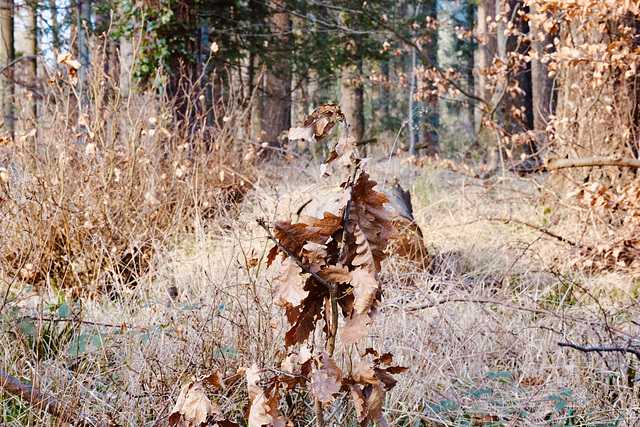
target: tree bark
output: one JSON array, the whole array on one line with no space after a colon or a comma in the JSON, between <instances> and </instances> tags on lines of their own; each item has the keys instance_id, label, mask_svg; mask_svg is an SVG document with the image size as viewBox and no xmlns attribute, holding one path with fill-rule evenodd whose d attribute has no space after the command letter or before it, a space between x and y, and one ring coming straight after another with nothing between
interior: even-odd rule
<instances>
[{"instance_id":1,"label":"tree bark","mask_svg":"<svg viewBox=\"0 0 640 427\"><path fill-rule=\"evenodd\" d=\"M77 6L78 34L78 61L80 62L81 66L78 71L79 85L85 93L86 90L85 84L90 64L90 51L88 34L87 30L91 25L91 0L78 0Z\"/></svg>"},{"instance_id":2,"label":"tree bark","mask_svg":"<svg viewBox=\"0 0 640 427\"><path fill-rule=\"evenodd\" d=\"M28 65L29 72L30 86L33 88L37 83L37 60L36 55L38 51L37 3L27 3L26 7L27 9L27 25L28 41L24 54L32 57L29 61L29 67ZM37 98L32 95L31 102L31 107L33 119L37 121Z\"/></svg>"},{"instance_id":3,"label":"tree bark","mask_svg":"<svg viewBox=\"0 0 640 427\"><path fill-rule=\"evenodd\" d=\"M13 0L2 0L0 3L0 67L5 67L15 59L14 30L14 4ZM0 77L0 95L2 102L2 112L4 124L11 134L14 130L14 112L13 105L14 83L14 72L13 67L7 67Z\"/></svg>"},{"instance_id":4,"label":"tree bark","mask_svg":"<svg viewBox=\"0 0 640 427\"><path fill-rule=\"evenodd\" d=\"M529 31L534 33L533 41L531 45L532 56L531 65L531 69L533 124L534 133L537 139L538 147L545 147L548 143L548 138L546 129L550 118L550 114L554 113L555 107L553 100L553 78L549 77L548 72L548 67L541 61L545 53L545 46L549 45L553 46L553 37L541 28L530 27Z\"/></svg>"},{"instance_id":5,"label":"tree bark","mask_svg":"<svg viewBox=\"0 0 640 427\"><path fill-rule=\"evenodd\" d=\"M291 128L291 74L290 65L286 59L286 53L290 52L292 43L291 34L291 20L288 12L283 11L285 6L282 0L272 0L270 6L273 12L270 19L272 26L275 35L270 42L272 52L276 60L264 73L262 85L261 113L259 118L261 141L267 142L273 146L280 146L282 142L281 133Z\"/></svg>"},{"instance_id":6,"label":"tree bark","mask_svg":"<svg viewBox=\"0 0 640 427\"><path fill-rule=\"evenodd\" d=\"M340 98L339 103L342 110L350 127L350 136L352 136L358 141L362 141L364 137L364 129L365 121L364 114L363 85L361 80L362 72L362 62L358 61L356 64L343 67L340 79ZM355 50L355 41L351 42Z\"/></svg>"}]
</instances>

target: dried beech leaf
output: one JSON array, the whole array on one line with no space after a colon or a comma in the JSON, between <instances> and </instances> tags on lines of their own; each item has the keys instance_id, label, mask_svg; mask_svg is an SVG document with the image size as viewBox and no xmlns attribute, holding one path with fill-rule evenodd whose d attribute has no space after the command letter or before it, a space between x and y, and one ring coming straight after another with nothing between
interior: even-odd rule
<instances>
[{"instance_id":1,"label":"dried beech leaf","mask_svg":"<svg viewBox=\"0 0 640 427\"><path fill-rule=\"evenodd\" d=\"M369 271L363 268L357 268L350 272L351 281L350 282L354 288L353 292L355 300L354 307L355 312L360 315L368 313L379 289L379 283L375 276Z\"/></svg>"},{"instance_id":2,"label":"dried beech leaf","mask_svg":"<svg viewBox=\"0 0 640 427\"><path fill-rule=\"evenodd\" d=\"M277 278L277 283L275 287L275 295L276 299L275 304L279 306L287 307L300 305L303 299L304 299L308 296L309 292L303 289L303 279L301 275L302 269L292 258L288 257L283 262L280 274Z\"/></svg>"},{"instance_id":3,"label":"dried beech leaf","mask_svg":"<svg viewBox=\"0 0 640 427\"><path fill-rule=\"evenodd\" d=\"M374 363L371 361L359 361L353 369L352 375L354 380L359 384L365 385L370 384L374 384L378 383L378 379L375 375L374 367Z\"/></svg>"}]
</instances>

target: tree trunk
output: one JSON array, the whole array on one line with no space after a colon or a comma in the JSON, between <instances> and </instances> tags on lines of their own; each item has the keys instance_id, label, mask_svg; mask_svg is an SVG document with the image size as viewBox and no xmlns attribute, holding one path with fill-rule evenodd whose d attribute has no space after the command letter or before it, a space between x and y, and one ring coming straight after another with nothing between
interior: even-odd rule
<instances>
[{"instance_id":1,"label":"tree trunk","mask_svg":"<svg viewBox=\"0 0 640 427\"><path fill-rule=\"evenodd\" d=\"M284 3L280 0L272 0L270 6L274 12L270 19L275 35L270 42L271 50L278 57L274 64L267 68L263 76L261 100L261 113L259 118L261 141L267 142L274 147L282 145L282 133L291 127L291 75L290 64L285 58L285 54L291 50L291 21L288 12L284 12Z\"/></svg>"},{"instance_id":2,"label":"tree trunk","mask_svg":"<svg viewBox=\"0 0 640 427\"><path fill-rule=\"evenodd\" d=\"M90 49L87 29L91 27L91 0L80 0L77 5L78 23L78 60L81 65L80 69L78 71L79 85L82 89L83 93L86 93L85 83L87 78L90 64Z\"/></svg>"},{"instance_id":3,"label":"tree trunk","mask_svg":"<svg viewBox=\"0 0 640 427\"><path fill-rule=\"evenodd\" d=\"M439 142L438 130L440 126L440 113L437 99L433 96L425 101L424 108L425 110L424 121L422 125L422 134L425 150L425 154L431 156L436 155ZM430 34L431 41L423 45L423 49L430 58L437 58L438 54L438 32L433 30ZM426 15L433 19L437 19L437 0L426 0L423 5Z\"/></svg>"},{"instance_id":4,"label":"tree trunk","mask_svg":"<svg viewBox=\"0 0 640 427\"><path fill-rule=\"evenodd\" d=\"M345 66L342 70L340 80L340 98L339 103L341 108L350 127L350 136L352 136L358 141L362 141L364 136L364 112L363 85L361 80L362 72L362 62L358 61L355 65ZM355 47L355 41L351 44Z\"/></svg>"},{"instance_id":5,"label":"tree trunk","mask_svg":"<svg viewBox=\"0 0 640 427\"><path fill-rule=\"evenodd\" d=\"M533 54L531 64L532 100L532 104L534 127L534 132L537 139L537 143L538 147L545 147L548 143L548 138L546 129L549 122L550 114L554 113L555 106L553 102L553 78L549 77L548 72L548 67L541 60L545 53L545 46L549 45L553 46L553 37L541 28L533 27L529 30L535 34L543 35L540 37L533 37L531 48Z\"/></svg>"},{"instance_id":6,"label":"tree trunk","mask_svg":"<svg viewBox=\"0 0 640 427\"><path fill-rule=\"evenodd\" d=\"M0 3L0 70L8 66L15 58L14 35L14 4L13 0L2 0ZM5 69L0 78L0 96L2 100L2 112L4 124L7 130L12 134L14 130L14 112L13 105L14 83L14 70L13 66Z\"/></svg>"},{"instance_id":7,"label":"tree trunk","mask_svg":"<svg viewBox=\"0 0 640 427\"><path fill-rule=\"evenodd\" d=\"M27 3L26 7L27 9L27 23L28 42L26 45L25 54L32 57L29 60L29 81L32 93L31 104L31 109L34 121L37 120L37 101L36 96L33 96L33 92L32 90L37 83L37 59L35 56L38 51L37 14L37 3Z\"/></svg>"}]
</instances>

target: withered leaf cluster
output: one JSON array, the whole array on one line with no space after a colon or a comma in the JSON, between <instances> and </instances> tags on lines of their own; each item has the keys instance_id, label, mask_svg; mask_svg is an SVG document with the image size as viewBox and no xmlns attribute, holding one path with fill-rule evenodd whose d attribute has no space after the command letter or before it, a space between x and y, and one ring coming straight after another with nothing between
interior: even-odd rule
<instances>
[{"instance_id":1,"label":"withered leaf cluster","mask_svg":"<svg viewBox=\"0 0 640 427\"><path fill-rule=\"evenodd\" d=\"M383 205L389 201L384 194L373 189L376 183L363 171L351 189L347 182L343 183L344 192L338 216L325 212L323 218L303 217L296 224L287 219L272 222L275 237L286 250L290 254L325 281L337 285L338 300L345 323L341 330L340 340L344 344L355 343L366 334L367 327L376 315L381 296L381 285L379 277L381 263L386 257L385 250L390 239L397 239L398 233L392 224L396 212ZM286 346L306 341L320 320L329 315L325 310L325 302L329 297L329 289L315 277L304 270L286 253L275 245L268 254L268 266L281 254L282 265L275 289L275 303L284 307L291 327L286 335ZM349 217L346 222L347 232L343 243L346 207L350 199Z\"/></svg>"}]
</instances>

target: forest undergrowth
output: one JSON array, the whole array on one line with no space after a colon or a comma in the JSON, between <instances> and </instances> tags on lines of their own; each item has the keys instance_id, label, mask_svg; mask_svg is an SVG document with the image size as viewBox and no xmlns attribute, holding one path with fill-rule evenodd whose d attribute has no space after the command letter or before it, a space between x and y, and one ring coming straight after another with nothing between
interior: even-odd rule
<instances>
[{"instance_id":1,"label":"forest undergrowth","mask_svg":"<svg viewBox=\"0 0 640 427\"><path fill-rule=\"evenodd\" d=\"M381 316L370 326L369 335L354 345L337 349L335 357L340 362L356 359L368 346L381 353L392 352L396 363L410 369L396 376L398 383L387 395L383 413L390 426L490 425L636 425L639 406L635 355L620 351L588 353L557 345L561 342L586 347L628 347L638 332L632 310L637 301L637 285L621 272L597 273L570 269L572 253L564 242L528 226L523 221L577 241L584 233L571 210L560 205L542 190L540 177L525 179L507 174L484 181L434 166L414 168L393 157L369 164L370 174L382 184L397 176L412 192L415 217L434 260L431 271L392 255L380 274L386 290L380 306ZM183 233L178 245L158 247L150 263L150 271L133 289L113 300L107 293L70 300L61 289L20 286L2 311L0 342L4 370L103 423L127 425L165 425L182 386L193 379L219 372L225 388L210 393L227 419L241 423L247 409L247 388L242 369L253 365L278 374L287 324L283 311L273 304L276 271L264 268L269 244L256 218L275 219L291 214L291 195L306 186L304 194L332 185L320 180L320 168L301 157L290 164L278 161L261 166L255 184L238 206L238 212L217 216ZM0 419L4 425L56 425L57 420L9 395L3 394ZM313 404L308 394L293 391L280 406L281 413L296 425L314 424ZM355 410L344 393L328 409L329 425L357 425Z\"/></svg>"}]
</instances>

